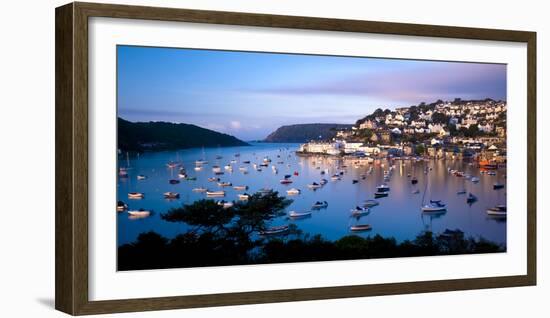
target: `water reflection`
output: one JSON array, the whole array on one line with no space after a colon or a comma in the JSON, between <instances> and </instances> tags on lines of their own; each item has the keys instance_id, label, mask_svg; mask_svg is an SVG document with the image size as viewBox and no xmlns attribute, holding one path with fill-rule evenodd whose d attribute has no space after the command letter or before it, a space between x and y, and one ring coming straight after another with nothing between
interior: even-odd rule
<instances>
[{"instance_id":1,"label":"water reflection","mask_svg":"<svg viewBox=\"0 0 550 318\"><path fill-rule=\"evenodd\" d=\"M481 236L496 243L506 244L506 218L487 216L486 209L506 202L506 189L493 190L493 183L505 183L505 170L501 169L494 175L481 174L479 170L465 162L452 160L422 161L378 160L370 164L353 160L344 160L331 157L299 157L294 154L298 144L273 144L259 143L249 147L240 147L205 149L193 149L170 152L156 152L120 158L119 167L127 167L127 177L118 177L117 198L128 204L130 210L144 209L154 211L148 218L130 218L126 212L118 212L118 245L134 241L140 232L155 231L170 239L185 230L187 225L164 222L158 215L168 210L206 197L206 193L192 189L205 188L212 191L223 191L225 195L214 200L237 201L239 194L253 193L262 189L272 189L293 200L285 213L274 220L272 226L295 224L306 233L321 234L327 239L334 240L351 233L365 237L379 234L385 237L393 237L400 241L414 238L421 230L431 230L438 233L448 229L460 228L467 235L477 237ZM374 198L377 187L385 183L390 189L388 196L375 198L379 204L371 207L367 215L353 217L351 210ZM448 209L443 213L422 213L420 208L430 200L442 200ZM475 182L451 174L448 170L458 170L480 180ZM373 229L363 232L350 232L350 226L370 224ZM295 218L287 216L290 211L301 213L311 212L310 217ZM142 199L128 200L129 192L145 193ZM195 161L201 159L209 162L202 169L195 170ZM181 163L185 169L186 176L181 179L179 166L167 163ZM164 199L165 192L179 193L179 198ZM467 202L468 192L474 194L478 200ZM297 189L300 193L293 195L286 195L289 189ZM218 186L218 178L221 183L230 182L232 186ZM322 184L324 178L327 183L319 187L312 187L313 183ZM326 202L327 206L318 207L316 203ZM237 186L248 186L248 189L233 189ZM288 178L292 183L280 182ZM264 158L269 158L272 162L264 162ZM168 180L180 180L173 184Z\"/></svg>"}]
</instances>

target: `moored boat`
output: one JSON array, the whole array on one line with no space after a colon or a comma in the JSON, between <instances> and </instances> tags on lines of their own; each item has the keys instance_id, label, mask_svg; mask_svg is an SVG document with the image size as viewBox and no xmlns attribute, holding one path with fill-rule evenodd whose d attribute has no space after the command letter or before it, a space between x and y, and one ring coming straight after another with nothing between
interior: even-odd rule
<instances>
[{"instance_id":1,"label":"moored boat","mask_svg":"<svg viewBox=\"0 0 550 318\"><path fill-rule=\"evenodd\" d=\"M264 230L259 232L260 235L270 235L283 234L288 232L289 230L289 226L287 225L284 225L280 226L276 226L267 228Z\"/></svg>"},{"instance_id":2,"label":"moored boat","mask_svg":"<svg viewBox=\"0 0 550 318\"><path fill-rule=\"evenodd\" d=\"M132 216L142 217L146 217L150 215L152 211L141 209L137 210L128 210L127 213Z\"/></svg>"},{"instance_id":3,"label":"moored boat","mask_svg":"<svg viewBox=\"0 0 550 318\"><path fill-rule=\"evenodd\" d=\"M249 194L245 193L243 194L239 194L237 195L239 199L239 200L244 201L248 200L250 196Z\"/></svg>"},{"instance_id":4,"label":"moored boat","mask_svg":"<svg viewBox=\"0 0 550 318\"><path fill-rule=\"evenodd\" d=\"M311 216L312 212L304 212L290 211L288 215L292 218L303 218Z\"/></svg>"},{"instance_id":5,"label":"moored boat","mask_svg":"<svg viewBox=\"0 0 550 318\"><path fill-rule=\"evenodd\" d=\"M297 195L301 193L301 191L300 190L295 188L292 188L286 191L288 195Z\"/></svg>"},{"instance_id":6,"label":"moored boat","mask_svg":"<svg viewBox=\"0 0 550 318\"><path fill-rule=\"evenodd\" d=\"M232 183L230 182L218 182L218 186L223 187L227 187L232 186Z\"/></svg>"},{"instance_id":7,"label":"moored boat","mask_svg":"<svg viewBox=\"0 0 550 318\"><path fill-rule=\"evenodd\" d=\"M320 202L322 201L316 201L312 206L313 209L320 209L328 207L328 202L326 201Z\"/></svg>"},{"instance_id":8,"label":"moored boat","mask_svg":"<svg viewBox=\"0 0 550 318\"><path fill-rule=\"evenodd\" d=\"M248 186L234 186L233 188L238 191L241 191L248 190Z\"/></svg>"},{"instance_id":9,"label":"moored boat","mask_svg":"<svg viewBox=\"0 0 550 318\"><path fill-rule=\"evenodd\" d=\"M471 193L468 193L468 195L466 199L466 202L469 203L475 203L473 202L477 201L477 197Z\"/></svg>"},{"instance_id":10,"label":"moored boat","mask_svg":"<svg viewBox=\"0 0 550 318\"><path fill-rule=\"evenodd\" d=\"M307 185L308 188L313 189L317 189L322 187L322 185L315 182L312 183Z\"/></svg>"},{"instance_id":11,"label":"moored boat","mask_svg":"<svg viewBox=\"0 0 550 318\"><path fill-rule=\"evenodd\" d=\"M370 209L366 207L360 207L358 206L353 209L351 209L351 215L356 217L361 216L367 215L370 213Z\"/></svg>"},{"instance_id":12,"label":"moored boat","mask_svg":"<svg viewBox=\"0 0 550 318\"><path fill-rule=\"evenodd\" d=\"M497 206L487 209L486 212L489 216L504 217L506 217L507 213L507 209L506 205L497 205Z\"/></svg>"},{"instance_id":13,"label":"moored boat","mask_svg":"<svg viewBox=\"0 0 550 318\"><path fill-rule=\"evenodd\" d=\"M132 192L128 193L128 198L131 199L140 199L144 198L144 193L136 192Z\"/></svg>"},{"instance_id":14,"label":"moored boat","mask_svg":"<svg viewBox=\"0 0 550 318\"><path fill-rule=\"evenodd\" d=\"M164 198L169 199L176 199L180 197L179 193L173 192L167 192L163 193Z\"/></svg>"},{"instance_id":15,"label":"moored boat","mask_svg":"<svg viewBox=\"0 0 550 318\"><path fill-rule=\"evenodd\" d=\"M144 175L138 175L137 178L137 180L144 180L148 178Z\"/></svg>"},{"instance_id":16,"label":"moored boat","mask_svg":"<svg viewBox=\"0 0 550 318\"><path fill-rule=\"evenodd\" d=\"M192 191L195 192L204 192L208 191L207 188L203 187L196 187L198 188L193 188Z\"/></svg>"},{"instance_id":17,"label":"moored boat","mask_svg":"<svg viewBox=\"0 0 550 318\"><path fill-rule=\"evenodd\" d=\"M122 212L128 209L128 205L122 201L118 201L117 204L117 210L118 212Z\"/></svg>"},{"instance_id":18,"label":"moored boat","mask_svg":"<svg viewBox=\"0 0 550 318\"><path fill-rule=\"evenodd\" d=\"M212 197L225 196L225 191L206 191L207 196Z\"/></svg>"},{"instance_id":19,"label":"moored boat","mask_svg":"<svg viewBox=\"0 0 550 318\"><path fill-rule=\"evenodd\" d=\"M369 224L358 224L356 225L350 226L350 231L357 232L363 231L367 231L372 230L372 226Z\"/></svg>"},{"instance_id":20,"label":"moored boat","mask_svg":"<svg viewBox=\"0 0 550 318\"><path fill-rule=\"evenodd\" d=\"M175 179L171 179L170 181L169 179L169 183L173 185L175 184L179 184L180 182L180 181Z\"/></svg>"},{"instance_id":21,"label":"moored boat","mask_svg":"<svg viewBox=\"0 0 550 318\"><path fill-rule=\"evenodd\" d=\"M505 187L505 185L500 183L494 183L493 185L493 189L496 190L501 189Z\"/></svg>"},{"instance_id":22,"label":"moored boat","mask_svg":"<svg viewBox=\"0 0 550 318\"><path fill-rule=\"evenodd\" d=\"M438 212L442 212L446 211L446 205L441 202L441 200L430 200L430 202L422 207L422 212L429 213Z\"/></svg>"}]
</instances>

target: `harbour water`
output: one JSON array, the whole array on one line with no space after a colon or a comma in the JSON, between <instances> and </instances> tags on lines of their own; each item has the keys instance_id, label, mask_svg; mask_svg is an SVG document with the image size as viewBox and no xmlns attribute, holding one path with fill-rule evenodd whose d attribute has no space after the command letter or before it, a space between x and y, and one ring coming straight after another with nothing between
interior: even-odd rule
<instances>
[{"instance_id":1,"label":"harbour water","mask_svg":"<svg viewBox=\"0 0 550 318\"><path fill-rule=\"evenodd\" d=\"M170 239L186 230L186 224L165 222L159 216L168 210L206 197L205 193L193 192L193 188L204 187L210 190L225 190L226 196L214 200L238 201L237 194L246 192L251 194L263 188L271 188L294 201L285 211L312 212L311 217L293 220L284 215L273 220L272 226L294 223L305 233L322 235L325 239L334 240L346 235L372 236L379 234L384 237L394 237L397 241L412 240L425 229L438 233L448 229L460 229L466 236L481 237L499 244L506 245L506 219L489 217L486 212L487 208L506 203L506 187L495 191L492 186L495 182L506 184L505 169L498 169L495 175L481 174L479 168L459 160L377 160L371 164L359 164L353 159L339 159L335 157L298 156L293 152L298 149L299 144L252 143L251 146L201 149L188 149L177 151L153 152L127 157L123 154L119 160L119 167L129 167L127 178L118 177L117 198L129 205L130 210L144 209L154 211L150 216L143 218L130 217L125 211L117 213L118 245L133 242L141 232L154 231ZM350 210L369 199L373 199L377 186L384 183L391 187L388 197L375 199L381 204L372 208L369 214L358 219L350 216ZM447 212L439 215L429 215L421 212L422 199L426 204L430 199L443 201L447 206ZM230 187L220 188L216 182L209 182L208 178L214 177L212 170L213 165L219 165L224 174L216 176L223 182L231 182L233 186L245 185L250 188L245 191L238 191ZM196 181L181 179L179 184L170 184L169 179L178 179L178 168L167 168L167 162L181 162L189 177L196 177ZM450 174L448 169L455 169L480 179L478 183ZM349 227L356 224L370 224L373 230L359 233L351 233ZM307 184L318 182L323 178L328 179L328 184L316 190L308 189ZM268 167L261 167L262 171L254 170L253 164L260 164L264 157L272 159ZM317 201L327 201L328 207L313 211L310 206ZM163 193L168 191L180 193L179 199L164 200ZM128 200L128 192L144 192L144 199ZM204 159L208 161L201 171L193 170L197 159ZM466 201L468 191L477 196L477 201L469 205ZM286 175L291 175L292 183L284 185L279 182ZM394 167L389 180L384 182L384 171L388 171L390 166ZM302 193L295 195L287 195L286 191L292 188L300 189ZM340 180L331 181L331 175L344 171ZM223 167L229 164L233 167L232 173ZM248 173L244 174L238 167L247 167ZM416 177L419 183L412 185L411 178ZM138 180L137 175L147 176L145 180ZM456 194L463 188L467 194ZM276 174L272 166L278 169ZM321 171L328 171L324 176Z\"/></svg>"}]
</instances>

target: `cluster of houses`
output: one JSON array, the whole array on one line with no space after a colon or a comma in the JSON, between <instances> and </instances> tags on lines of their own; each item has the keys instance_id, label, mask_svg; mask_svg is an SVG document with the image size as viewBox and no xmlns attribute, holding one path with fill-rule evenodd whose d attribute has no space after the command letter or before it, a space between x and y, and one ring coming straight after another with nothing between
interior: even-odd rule
<instances>
[{"instance_id":1,"label":"cluster of houses","mask_svg":"<svg viewBox=\"0 0 550 318\"><path fill-rule=\"evenodd\" d=\"M335 155L363 154L371 156L398 155L423 155L443 158L447 157L476 156L484 156L489 152L494 156L505 154L506 130L506 102L489 100L462 102L464 101L445 102L441 101L428 105L423 104L416 106L397 108L393 111L379 109L372 114L359 121L351 129L338 131L333 139L322 141L312 141L300 146L299 152L304 153ZM474 131L465 137L464 131ZM414 140L408 137L414 136Z\"/></svg>"}]
</instances>

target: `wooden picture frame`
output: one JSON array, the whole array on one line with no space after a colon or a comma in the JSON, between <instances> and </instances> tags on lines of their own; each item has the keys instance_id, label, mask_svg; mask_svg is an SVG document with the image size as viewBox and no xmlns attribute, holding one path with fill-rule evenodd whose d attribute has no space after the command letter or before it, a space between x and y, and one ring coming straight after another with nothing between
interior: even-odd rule
<instances>
[{"instance_id":1,"label":"wooden picture frame","mask_svg":"<svg viewBox=\"0 0 550 318\"><path fill-rule=\"evenodd\" d=\"M536 285L536 33L532 32L379 22L258 14L177 9L75 2L56 9L56 84L55 88L56 102L56 238L55 309L74 315L94 314L263 303L430 292ZM527 128L527 168L530 173L527 177L527 271L527 275L381 284L297 289L151 298L143 299L120 299L101 301L90 301L88 295L89 278L88 269L88 64L88 21L89 17L101 17L189 22L276 28L302 29L432 37L520 42L527 44Z\"/></svg>"}]
</instances>

